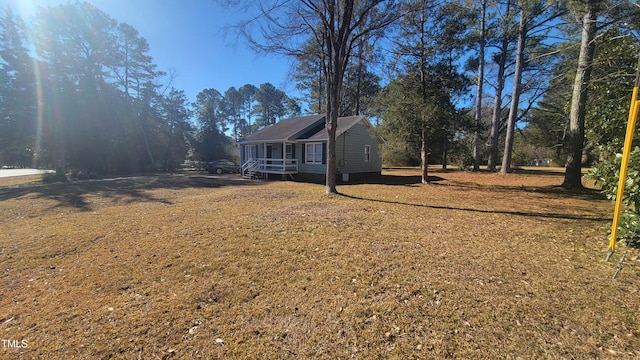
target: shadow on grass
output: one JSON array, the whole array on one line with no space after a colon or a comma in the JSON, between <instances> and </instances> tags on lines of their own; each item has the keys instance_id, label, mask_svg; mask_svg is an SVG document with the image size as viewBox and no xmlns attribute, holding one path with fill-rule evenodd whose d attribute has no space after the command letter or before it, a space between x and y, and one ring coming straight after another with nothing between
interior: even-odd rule
<instances>
[{"instance_id":1,"label":"shadow on grass","mask_svg":"<svg viewBox=\"0 0 640 360\"><path fill-rule=\"evenodd\" d=\"M593 201L602 200L606 200L606 195L601 192L600 190L587 188L570 190L564 188L560 185L546 185L542 186L526 185L500 185L492 184L480 185L474 182L452 181L447 184L441 186L475 189L479 189L491 192L520 192L546 194L561 197L567 197L577 199ZM440 184L434 183L434 185L442 185Z\"/></svg>"},{"instance_id":2,"label":"shadow on grass","mask_svg":"<svg viewBox=\"0 0 640 360\"><path fill-rule=\"evenodd\" d=\"M606 200L606 195L599 190L586 188L580 189L570 190L563 188L560 184L555 186L550 186L536 187L534 186L522 187L522 191L527 192L541 193L546 194L555 195L559 197L569 197L579 199L592 201L593 200Z\"/></svg>"},{"instance_id":3,"label":"shadow on grass","mask_svg":"<svg viewBox=\"0 0 640 360\"><path fill-rule=\"evenodd\" d=\"M449 210L464 211L476 213L499 214L511 215L529 217L551 218L556 219L563 219L585 221L608 221L610 218L599 217L558 213L544 213L520 211L496 210L489 210L458 207L422 204L380 199L373 199L361 197L340 193L340 196L352 199L398 205L444 210Z\"/></svg>"},{"instance_id":4,"label":"shadow on grass","mask_svg":"<svg viewBox=\"0 0 640 360\"><path fill-rule=\"evenodd\" d=\"M373 177L361 180L354 180L347 183L339 183L340 186L358 185L367 184L392 185L407 185L422 184L422 176L392 175L384 175ZM436 176L428 176L428 183L437 183L446 179Z\"/></svg>"},{"instance_id":5,"label":"shadow on grass","mask_svg":"<svg viewBox=\"0 0 640 360\"><path fill-rule=\"evenodd\" d=\"M559 185L536 186L530 185L504 185L490 184L482 185L475 182L453 181L434 175L429 175L428 180L429 184L450 187L456 187L472 189L480 189L492 192L517 192L536 193L552 195L560 197L568 197L585 200L605 200L606 196L598 190L586 188L576 190L568 190ZM422 180L421 176L407 175L393 175L385 174L378 177L365 179L367 180L357 180L346 183L338 184L342 187L345 186L367 184L392 185L410 185L421 184ZM557 175L557 172L542 173L537 169L533 174L549 175L553 174ZM459 170L446 169L448 170L438 170L439 173L459 172ZM483 171L487 173L493 173L488 171ZM443 180L447 183L442 184Z\"/></svg>"},{"instance_id":6,"label":"shadow on grass","mask_svg":"<svg viewBox=\"0 0 640 360\"><path fill-rule=\"evenodd\" d=\"M73 207L85 211L92 210L88 200L88 196L98 196L108 198L116 202L128 203L143 202L155 202L171 204L169 200L152 196L148 191L158 189L213 188L228 186L255 185L261 183L244 180L238 177L216 177L202 175L198 176L174 175L153 175L149 176L123 177L116 178L36 185L0 188L0 201L16 198L28 195L34 195L38 198L54 199L57 203L56 207Z\"/></svg>"},{"instance_id":7,"label":"shadow on grass","mask_svg":"<svg viewBox=\"0 0 640 360\"><path fill-rule=\"evenodd\" d=\"M513 174L530 175L554 176L562 176L565 174L556 170L546 170L543 168L530 169L522 168L516 168L511 170Z\"/></svg>"}]
</instances>

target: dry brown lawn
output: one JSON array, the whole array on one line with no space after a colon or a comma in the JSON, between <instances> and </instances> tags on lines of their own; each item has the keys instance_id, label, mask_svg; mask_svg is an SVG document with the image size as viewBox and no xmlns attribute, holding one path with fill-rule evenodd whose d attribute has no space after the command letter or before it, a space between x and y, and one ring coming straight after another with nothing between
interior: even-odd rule
<instances>
[{"instance_id":1,"label":"dry brown lawn","mask_svg":"<svg viewBox=\"0 0 640 360\"><path fill-rule=\"evenodd\" d=\"M571 194L558 187L563 178L557 172L536 172L506 175L432 170L432 184L422 185L416 169L389 169L380 183L338 186L341 196L325 196L323 185L242 180L234 176L212 177L204 175L149 176L40 185L0 186L0 359L153 359L182 358L297 359L441 359L549 359L640 358L640 264L638 251L630 248L617 279L611 278L625 247L620 247L609 263L604 261L613 205L594 190Z\"/></svg>"}]
</instances>

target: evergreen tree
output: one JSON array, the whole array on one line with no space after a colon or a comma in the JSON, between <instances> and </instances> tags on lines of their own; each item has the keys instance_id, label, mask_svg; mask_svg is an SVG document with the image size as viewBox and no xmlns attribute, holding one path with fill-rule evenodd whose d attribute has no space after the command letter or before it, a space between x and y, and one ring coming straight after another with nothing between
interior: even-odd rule
<instances>
[{"instance_id":1,"label":"evergreen tree","mask_svg":"<svg viewBox=\"0 0 640 360\"><path fill-rule=\"evenodd\" d=\"M201 91L196 97L196 101L193 105L196 119L198 123L198 129L194 145L195 152L200 160L210 161L223 157L225 147L228 143L228 139L224 134L227 129L225 115L225 108L223 102L223 96L216 90L211 88Z\"/></svg>"},{"instance_id":2,"label":"evergreen tree","mask_svg":"<svg viewBox=\"0 0 640 360\"><path fill-rule=\"evenodd\" d=\"M238 89L242 100L241 112L241 116L242 120L239 135L241 137L251 134L254 130L252 118L253 116L253 111L255 100L255 96L257 89L254 85L246 84Z\"/></svg>"},{"instance_id":3,"label":"evergreen tree","mask_svg":"<svg viewBox=\"0 0 640 360\"><path fill-rule=\"evenodd\" d=\"M555 27L554 22L567 12L564 3L552 1L532 0L519 3L519 21L517 35L517 46L515 58L512 95L506 131L501 173L511 172L511 160L515 134L516 122L524 116L542 94L548 83L545 79L549 78L552 73L545 69L552 68L550 61L554 58L549 55L549 47L543 41ZM526 93L528 96L529 106L522 110L520 102Z\"/></svg>"},{"instance_id":4,"label":"evergreen tree","mask_svg":"<svg viewBox=\"0 0 640 360\"><path fill-rule=\"evenodd\" d=\"M422 182L428 183L428 173L426 169L429 163L428 154L436 151L443 156L439 159L446 164L447 152L450 148L457 132L464 127L464 120L455 107L452 102L450 85L452 78L450 73L446 67L436 66L413 71L392 81L389 85L384 88L379 99L382 110L381 116L383 120L378 126L377 133L386 140L383 146L383 157L389 161L404 165L422 164L423 172Z\"/></svg>"},{"instance_id":5,"label":"evergreen tree","mask_svg":"<svg viewBox=\"0 0 640 360\"><path fill-rule=\"evenodd\" d=\"M494 95L494 100L491 121L489 136L488 156L487 167L489 171L496 171L498 159L498 151L499 135L506 127L506 118L503 114L503 92L507 78L507 62L511 55L510 46L514 38L517 27L513 25L514 11L513 0L506 0L504 5L498 5L498 8L503 8L504 10L500 12L503 16L499 16L498 22L495 26L497 52L493 55L493 61L497 67Z\"/></svg>"},{"instance_id":6,"label":"evergreen tree","mask_svg":"<svg viewBox=\"0 0 640 360\"><path fill-rule=\"evenodd\" d=\"M25 32L25 25L21 18L15 15L10 7L5 7L0 19L0 81L0 163L25 166L30 165L36 165L34 161L37 154L36 144L37 116L37 100L33 61L26 47L27 39Z\"/></svg>"},{"instance_id":7,"label":"evergreen tree","mask_svg":"<svg viewBox=\"0 0 640 360\"><path fill-rule=\"evenodd\" d=\"M112 127L109 123L113 118L109 116L103 96L110 91L106 76L107 67L114 64L113 30L116 25L115 21L94 6L85 2L38 9L36 31L36 50L46 63L49 76L49 91L51 106L52 142L57 151L53 153L57 171L63 173L67 162L77 169L95 171L104 169L104 154Z\"/></svg>"},{"instance_id":8,"label":"evergreen tree","mask_svg":"<svg viewBox=\"0 0 640 360\"><path fill-rule=\"evenodd\" d=\"M255 94L255 97L257 104L254 109L254 112L257 116L257 123L258 127L263 127L270 124L274 124L287 113L287 96L283 91L276 88L271 83L265 83L260 85Z\"/></svg>"},{"instance_id":9,"label":"evergreen tree","mask_svg":"<svg viewBox=\"0 0 640 360\"><path fill-rule=\"evenodd\" d=\"M304 45L303 51L296 56L297 63L295 69L294 77L296 81L296 88L305 93L310 112L316 114L321 114L325 112L326 108L324 103L326 100L325 92L326 88L325 81L325 76L322 65L322 51L317 42L311 40Z\"/></svg>"},{"instance_id":10,"label":"evergreen tree","mask_svg":"<svg viewBox=\"0 0 640 360\"><path fill-rule=\"evenodd\" d=\"M380 76L368 70L366 64L367 61L356 57L356 62L348 66L345 76L344 85L344 94L340 108L340 116L367 115L373 111L373 103L375 98L381 90L380 82L381 80Z\"/></svg>"},{"instance_id":11,"label":"evergreen tree","mask_svg":"<svg viewBox=\"0 0 640 360\"><path fill-rule=\"evenodd\" d=\"M403 18L400 34L396 40L397 47L396 54L400 71L399 79L413 79L409 82L401 81L405 90L411 93L407 96L416 112L404 120L412 122L411 127L404 127L412 130L414 135L420 137L420 155L422 171L422 183L428 183L428 155L432 146L430 139L436 131L450 128L444 124L448 119L453 122L455 112L451 107L452 97L464 91L468 82L456 71L454 58L457 58L464 48L465 20L469 18L465 11L454 3L436 4L423 0L408 3L407 8L408 15ZM402 104L406 101L396 97Z\"/></svg>"},{"instance_id":12,"label":"evergreen tree","mask_svg":"<svg viewBox=\"0 0 640 360\"><path fill-rule=\"evenodd\" d=\"M239 139L240 130L244 125L242 121L242 107L243 101L241 93L234 87L231 87L224 93L222 109L223 107L223 115L227 122L231 127L231 133L234 141L238 141Z\"/></svg>"},{"instance_id":13,"label":"evergreen tree","mask_svg":"<svg viewBox=\"0 0 640 360\"><path fill-rule=\"evenodd\" d=\"M596 42L594 41L599 34L610 27L629 28L629 24L636 24L640 8L636 5L623 0L576 0L568 2L573 14L580 18L580 50L575 74L571 105L569 116L570 120L566 140L566 145L568 152L563 187L569 189L582 189L582 183L582 158L585 142L585 122L591 76L596 48Z\"/></svg>"},{"instance_id":14,"label":"evergreen tree","mask_svg":"<svg viewBox=\"0 0 640 360\"><path fill-rule=\"evenodd\" d=\"M189 135L191 128L189 121L192 114L186 97L184 91L171 88L169 94L163 99L162 106L162 114L165 121L165 135L167 139L163 165L163 171L172 171L179 164L183 163L189 150Z\"/></svg>"}]
</instances>

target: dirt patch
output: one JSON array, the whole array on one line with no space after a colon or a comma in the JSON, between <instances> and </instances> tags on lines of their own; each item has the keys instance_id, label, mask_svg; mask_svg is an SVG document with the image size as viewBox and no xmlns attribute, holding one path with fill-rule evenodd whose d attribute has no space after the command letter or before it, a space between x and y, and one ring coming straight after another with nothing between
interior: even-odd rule
<instances>
[{"instance_id":1,"label":"dirt patch","mask_svg":"<svg viewBox=\"0 0 640 360\"><path fill-rule=\"evenodd\" d=\"M561 190L562 174L500 174L434 171L432 184L420 184L416 169L387 170L381 182L339 186L340 196L326 196L322 185L287 182L244 181L235 177L181 176L140 177L20 187L0 188L0 328L4 339L26 340L27 348L0 348L1 358L387 358L635 358L640 356L640 326L638 321L640 277L638 250L630 249L618 279L611 279L624 248L619 248L611 263L604 262L612 205L594 190L572 193Z\"/></svg>"}]
</instances>

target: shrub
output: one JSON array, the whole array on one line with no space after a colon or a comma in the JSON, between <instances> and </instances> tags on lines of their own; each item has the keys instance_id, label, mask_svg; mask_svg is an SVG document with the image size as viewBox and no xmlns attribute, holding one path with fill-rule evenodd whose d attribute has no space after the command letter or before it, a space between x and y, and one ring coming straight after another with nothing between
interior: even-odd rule
<instances>
[{"instance_id":1,"label":"shrub","mask_svg":"<svg viewBox=\"0 0 640 360\"><path fill-rule=\"evenodd\" d=\"M52 173L47 173L43 174L43 178L42 179L43 183L64 182L68 181L64 173L54 172Z\"/></svg>"},{"instance_id":2,"label":"shrub","mask_svg":"<svg viewBox=\"0 0 640 360\"><path fill-rule=\"evenodd\" d=\"M640 233L638 212L640 208L640 166L640 147L637 146L632 149L629 161L624 194L622 199L623 207L618 227L618 233L617 240L623 243L636 246L640 245ZM617 153L596 164L590 171L588 176L596 181L601 187L603 193L610 199L615 201L617 195L620 172L620 167L622 159L622 154Z\"/></svg>"},{"instance_id":3,"label":"shrub","mask_svg":"<svg viewBox=\"0 0 640 360\"><path fill-rule=\"evenodd\" d=\"M383 162L388 166L415 166L420 165L420 153L403 143L392 143L390 142L382 146L382 154Z\"/></svg>"}]
</instances>

